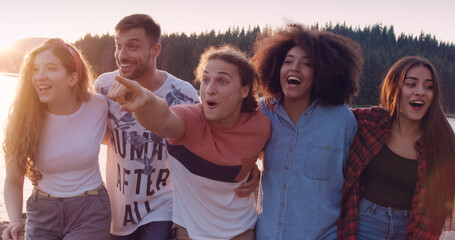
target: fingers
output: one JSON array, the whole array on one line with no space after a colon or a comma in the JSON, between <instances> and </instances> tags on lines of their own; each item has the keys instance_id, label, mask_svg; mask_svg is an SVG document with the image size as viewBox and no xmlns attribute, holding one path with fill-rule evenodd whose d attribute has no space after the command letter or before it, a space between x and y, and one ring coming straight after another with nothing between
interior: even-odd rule
<instances>
[{"instance_id":1,"label":"fingers","mask_svg":"<svg viewBox=\"0 0 455 240\"><path fill-rule=\"evenodd\" d=\"M251 180L241 184L235 191L237 197L241 197L241 198L250 196L257 188L258 184L258 182Z\"/></svg>"},{"instance_id":2,"label":"fingers","mask_svg":"<svg viewBox=\"0 0 455 240\"><path fill-rule=\"evenodd\" d=\"M141 91L142 87L135 81L119 76L115 76L116 82L115 84L116 90L122 96L118 96L126 103L130 103L133 99L131 97L136 95Z\"/></svg>"},{"instance_id":3,"label":"fingers","mask_svg":"<svg viewBox=\"0 0 455 240\"><path fill-rule=\"evenodd\" d=\"M236 196L240 198L248 197L249 196L256 190L257 186L258 185L256 185L250 181L243 183L235 190L235 192Z\"/></svg>"},{"instance_id":4,"label":"fingers","mask_svg":"<svg viewBox=\"0 0 455 240\"><path fill-rule=\"evenodd\" d=\"M255 182L259 183L260 179L261 172L256 164L255 167L252 168L250 178L253 182Z\"/></svg>"},{"instance_id":5,"label":"fingers","mask_svg":"<svg viewBox=\"0 0 455 240\"><path fill-rule=\"evenodd\" d=\"M130 80L120 76L115 76L116 81L111 87L107 95L111 99L119 103L120 105L120 110L124 111L133 112L139 109L144 106L147 100L148 94L153 94L148 90L142 87L138 82Z\"/></svg>"},{"instance_id":6,"label":"fingers","mask_svg":"<svg viewBox=\"0 0 455 240\"><path fill-rule=\"evenodd\" d=\"M114 83L111 87L107 95L108 97L114 101L115 101L122 105L125 104L127 104L127 102L125 98L128 92L127 93L128 89L125 86L118 82L114 82Z\"/></svg>"},{"instance_id":7,"label":"fingers","mask_svg":"<svg viewBox=\"0 0 455 240\"><path fill-rule=\"evenodd\" d=\"M18 224L11 224L13 225L9 225L3 232L1 236L3 240L19 240L22 234L23 230L23 226L22 224L16 225Z\"/></svg>"},{"instance_id":8,"label":"fingers","mask_svg":"<svg viewBox=\"0 0 455 240\"><path fill-rule=\"evenodd\" d=\"M117 75L116 77L115 75L115 80L121 84L128 88L136 88L137 86L137 82L126 78L119 75Z\"/></svg>"},{"instance_id":9,"label":"fingers","mask_svg":"<svg viewBox=\"0 0 455 240\"><path fill-rule=\"evenodd\" d=\"M19 238L22 233L22 229L17 227L13 227L10 234L13 240L19 240Z\"/></svg>"},{"instance_id":10,"label":"fingers","mask_svg":"<svg viewBox=\"0 0 455 240\"><path fill-rule=\"evenodd\" d=\"M11 239L8 228L6 228L3 232L1 236L2 239L7 240Z\"/></svg>"},{"instance_id":11,"label":"fingers","mask_svg":"<svg viewBox=\"0 0 455 240\"><path fill-rule=\"evenodd\" d=\"M126 111L132 112L136 109L138 104L136 103L132 105L130 104L134 103L138 95L141 92L142 88L137 82L130 80L120 76L115 76L116 81L111 87L107 95L111 99L119 103L121 110Z\"/></svg>"},{"instance_id":12,"label":"fingers","mask_svg":"<svg viewBox=\"0 0 455 240\"><path fill-rule=\"evenodd\" d=\"M250 176L247 182L241 184L235 191L237 197L247 197L256 190L259 184L260 178L260 171L257 166L256 164L255 167L252 168L250 172Z\"/></svg>"}]
</instances>

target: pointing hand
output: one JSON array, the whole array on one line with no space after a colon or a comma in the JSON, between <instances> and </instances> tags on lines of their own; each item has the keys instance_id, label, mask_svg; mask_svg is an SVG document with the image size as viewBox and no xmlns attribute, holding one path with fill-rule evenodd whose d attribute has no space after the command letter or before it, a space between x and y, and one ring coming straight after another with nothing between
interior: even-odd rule
<instances>
[{"instance_id":1,"label":"pointing hand","mask_svg":"<svg viewBox=\"0 0 455 240\"><path fill-rule=\"evenodd\" d=\"M146 98L146 93L147 89L143 88L138 82L119 76L115 76L116 82L113 84L108 93L107 96L120 104L120 109L123 111L133 112L140 108L145 104Z\"/></svg>"}]
</instances>

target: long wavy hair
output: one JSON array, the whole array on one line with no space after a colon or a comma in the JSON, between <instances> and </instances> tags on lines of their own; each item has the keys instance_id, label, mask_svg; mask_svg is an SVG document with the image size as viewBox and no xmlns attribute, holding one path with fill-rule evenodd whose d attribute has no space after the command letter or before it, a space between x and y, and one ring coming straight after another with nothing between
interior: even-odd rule
<instances>
[{"instance_id":1,"label":"long wavy hair","mask_svg":"<svg viewBox=\"0 0 455 240\"><path fill-rule=\"evenodd\" d=\"M46 104L42 103L39 98L32 81L35 59L38 54L47 51L51 51L54 55L60 59L68 74L78 72L78 83L75 87L77 101L87 101L90 97L92 92L93 72L91 67L75 47L65 43L59 39L50 39L49 41L31 51L25 56L23 61L17 90L15 99L9 110L8 117L4 131L4 140L2 145L5 155L6 164L14 167L22 173L29 175L33 175L39 149L42 130L46 122L47 110ZM80 61L78 66L76 66L76 61Z\"/></svg>"},{"instance_id":2,"label":"long wavy hair","mask_svg":"<svg viewBox=\"0 0 455 240\"><path fill-rule=\"evenodd\" d=\"M416 66L424 66L431 72L433 80L433 99L428 110L421 121L421 128L422 130L426 156L423 157L427 162L427 170L425 178L425 190L423 214L428 215L438 223L451 219L453 208L455 189L455 135L445 115L441 104L440 83L439 77L435 68L429 60L416 56L408 56L397 61L389 70L382 84L380 98L381 105L388 111L392 120L399 119L400 105L400 97L406 76L410 69Z\"/></svg>"}]
</instances>

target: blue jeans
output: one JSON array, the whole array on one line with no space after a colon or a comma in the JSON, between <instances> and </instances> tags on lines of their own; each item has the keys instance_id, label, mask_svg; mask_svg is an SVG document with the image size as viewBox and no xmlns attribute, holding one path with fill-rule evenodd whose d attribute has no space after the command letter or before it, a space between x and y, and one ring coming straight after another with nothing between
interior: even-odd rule
<instances>
[{"instance_id":1,"label":"blue jeans","mask_svg":"<svg viewBox=\"0 0 455 240\"><path fill-rule=\"evenodd\" d=\"M172 221L159 221L155 222L151 222L147 224L143 225L139 227L132 233L126 236L110 235L110 240L169 240L172 232L171 228L172 224Z\"/></svg>"},{"instance_id":2,"label":"blue jeans","mask_svg":"<svg viewBox=\"0 0 455 240\"><path fill-rule=\"evenodd\" d=\"M407 224L408 226L409 211L394 209L390 207L383 207L373 203L363 198L360 202L359 213L359 221L357 239L382 240L386 239L389 240L400 240L405 239Z\"/></svg>"}]
</instances>

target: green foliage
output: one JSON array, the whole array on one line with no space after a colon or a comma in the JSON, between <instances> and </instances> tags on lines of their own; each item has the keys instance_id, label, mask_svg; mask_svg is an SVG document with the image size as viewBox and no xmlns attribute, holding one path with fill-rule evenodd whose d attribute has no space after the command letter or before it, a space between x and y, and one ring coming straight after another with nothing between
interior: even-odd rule
<instances>
[{"instance_id":1,"label":"green foliage","mask_svg":"<svg viewBox=\"0 0 455 240\"><path fill-rule=\"evenodd\" d=\"M417 55L429 59L435 66L441 78L443 105L447 112L455 113L455 47L453 43L440 42L433 36L422 33L418 36L406 35L402 33L397 37L392 26L388 27L378 24L360 29L338 23L334 26L330 23L322 27L317 24L310 27L313 28L333 32L350 38L359 43L362 47L365 60L364 73L361 78L361 91L354 101L355 105L376 105L378 101L379 84L390 66L396 61L402 57L410 55ZM189 36L183 33L174 33L162 35L162 50L156 67L167 71L180 78L192 83L194 82L194 70L197 66L200 54L209 46L219 46L225 44L234 45L251 56L253 45L259 33L271 31L268 27L261 30L259 26L247 28L232 27L223 33L212 31L198 34L194 33ZM93 66L96 74L98 75L104 72L116 69L114 54L115 49L113 36L106 34L102 36L92 36L88 34L75 43L83 52Z\"/></svg>"},{"instance_id":2,"label":"green foliage","mask_svg":"<svg viewBox=\"0 0 455 240\"><path fill-rule=\"evenodd\" d=\"M453 43L438 42L435 37L428 34L421 33L418 37L404 35L403 33L396 38L393 27L387 27L380 25L376 25L362 29L353 29L344 25L337 25L334 27L327 27L323 29L349 37L360 44L363 50L365 60L364 73L361 79L361 90L358 97L354 100L354 104L369 105L373 105L378 103L379 86L382 79L391 65L399 59L405 56L415 55L424 57L430 60L434 65L437 70L441 80L442 96L442 101L446 112L455 113L455 47Z\"/></svg>"},{"instance_id":3,"label":"green foliage","mask_svg":"<svg viewBox=\"0 0 455 240\"><path fill-rule=\"evenodd\" d=\"M94 71L97 76L105 72L112 71L117 69L116 63L114 57L115 48L114 37L109 35L110 34L105 34L100 37L98 35L94 36L87 34L82 39L78 40L75 44L77 48L81 50L82 53L92 66Z\"/></svg>"}]
</instances>

